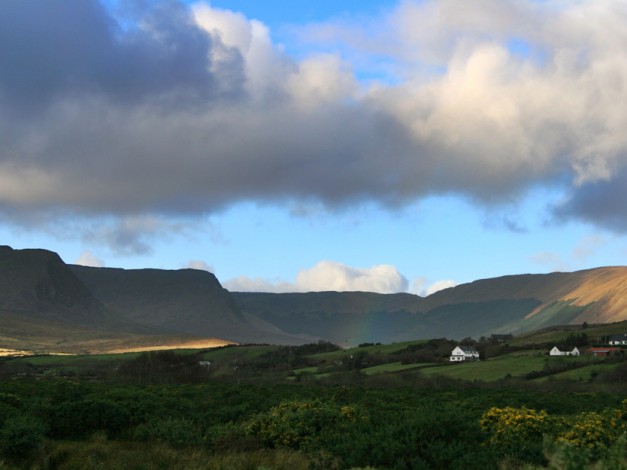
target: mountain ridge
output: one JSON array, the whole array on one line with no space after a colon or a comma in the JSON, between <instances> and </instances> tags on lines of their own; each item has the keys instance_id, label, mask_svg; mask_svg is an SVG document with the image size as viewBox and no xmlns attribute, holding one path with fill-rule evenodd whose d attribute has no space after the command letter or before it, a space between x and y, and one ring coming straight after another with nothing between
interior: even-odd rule
<instances>
[{"instance_id":1,"label":"mountain ridge","mask_svg":"<svg viewBox=\"0 0 627 470\"><path fill-rule=\"evenodd\" d=\"M287 331L294 333L299 332L297 319L304 323L326 322L329 326L316 332L341 344L352 345L359 341L374 341L393 342L424 337L446 337L456 339L471 336L475 337L499 333L517 333L559 324L614 322L627 320L627 266L608 266L572 272L510 275L478 280L445 289L425 297L413 296L409 294L381 294L350 292L319 292L280 294L232 292L246 313L257 315ZM352 337L346 333L357 328L360 322L368 322L379 327L378 331ZM387 324L401 320L396 332L385 331ZM363 293L359 308L354 307L351 300ZM377 308L385 304L396 305L394 309ZM365 296L375 300L364 303ZM328 301L320 308L321 298Z\"/></svg>"},{"instance_id":2,"label":"mountain ridge","mask_svg":"<svg viewBox=\"0 0 627 470\"><path fill-rule=\"evenodd\" d=\"M298 337L252 324L242 313L239 306L228 291L222 287L215 275L207 271L191 269L169 270L147 268L141 269L100 268L70 265L70 269L79 277L105 306L122 313L130 321L150 327L155 327L179 334L189 334L223 338L229 341L242 342L275 341L291 344L298 344L312 338Z\"/></svg>"},{"instance_id":3,"label":"mountain ridge","mask_svg":"<svg viewBox=\"0 0 627 470\"><path fill-rule=\"evenodd\" d=\"M228 292L211 272L189 269L180 270L101 268L65 264L56 253L40 249L17 250L0 245L0 347L21 344L59 350L66 348L96 349L115 346L116 340L126 347L135 342L145 345L176 342L183 343L209 338L229 342L295 344L324 340L347 346L365 342L398 342L407 340L444 337L455 339L484 336L496 333L520 333L560 324L607 323L627 320L627 266L608 266L572 272L510 275L478 280L442 290L426 297L406 293L340 292L276 293Z\"/></svg>"}]
</instances>

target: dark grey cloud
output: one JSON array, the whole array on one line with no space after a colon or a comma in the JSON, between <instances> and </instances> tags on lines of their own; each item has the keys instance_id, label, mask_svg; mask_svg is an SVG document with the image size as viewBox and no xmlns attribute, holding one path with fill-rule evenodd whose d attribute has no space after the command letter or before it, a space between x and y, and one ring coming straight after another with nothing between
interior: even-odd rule
<instances>
[{"instance_id":1,"label":"dark grey cloud","mask_svg":"<svg viewBox=\"0 0 627 470\"><path fill-rule=\"evenodd\" d=\"M133 18L124 29L96 0L7 0L0 5L0 96L4 105L10 105L16 112L40 111L56 98L72 95L103 95L117 103L130 105L146 99L174 95L170 105L203 101L225 91L218 86L216 77L208 72L209 50L214 46L210 37L195 25L188 10L177 2L148 3L141 16ZM242 81L241 60L236 51L232 50L231 70L222 70L230 81L229 92L241 92Z\"/></svg>"},{"instance_id":2,"label":"dark grey cloud","mask_svg":"<svg viewBox=\"0 0 627 470\"><path fill-rule=\"evenodd\" d=\"M572 200L556 212L566 219L576 217L627 231L626 210L617 202L622 195L627 151L625 102L627 98L627 55L622 32L627 21L615 23L617 12L591 9L580 12L545 10L532 2L517 2L515 9L524 8L529 25L517 25L517 35L539 44L547 54L542 63L527 60L500 43L504 29L498 16L490 16L487 1L476 7L491 18L469 42L462 39L472 24L463 21L461 34L458 13L434 14L453 7L451 2L423 2L436 8L405 12L408 19L430 13L440 32L426 42L446 41L450 53L436 75L423 76L408 40L423 41L422 35L396 42L405 52L391 57L408 78L400 84L360 88L349 68L336 57L291 58L273 45L264 26L240 16L204 8L201 14L177 1L124 2L116 16L95 0L6 0L0 4L0 215L28 226L59 217L136 217L141 215L183 217L207 214L243 200L318 205L333 209L369 202L395 207L432 194L458 194L486 207L514 207L516 199L531 188L559 185L573 191ZM115 230L92 235L114 246L129 246L133 252L149 249L141 234L162 231L140 224L129 227L120 222ZM522 229L508 213L502 224L515 232ZM586 61L575 60L568 54L581 49L584 38ZM587 15L599 21L579 23L578 19ZM613 28L594 27L612 21Z\"/></svg>"},{"instance_id":3,"label":"dark grey cloud","mask_svg":"<svg viewBox=\"0 0 627 470\"><path fill-rule=\"evenodd\" d=\"M556 219L562 221L573 219L578 219L599 226L608 228L616 232L627 233L627 169L623 168L621 172L608 180L598 181L583 184L574 191L569 199L553 208L553 213Z\"/></svg>"}]
</instances>

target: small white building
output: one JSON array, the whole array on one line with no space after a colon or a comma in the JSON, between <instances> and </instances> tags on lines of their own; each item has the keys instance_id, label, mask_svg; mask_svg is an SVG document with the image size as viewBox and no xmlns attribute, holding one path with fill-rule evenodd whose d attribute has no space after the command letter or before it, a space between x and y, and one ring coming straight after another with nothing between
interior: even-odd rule
<instances>
[{"instance_id":1,"label":"small white building","mask_svg":"<svg viewBox=\"0 0 627 470\"><path fill-rule=\"evenodd\" d=\"M577 347L574 347L572 351L562 351L556 346L554 346L549 353L551 357L552 356L579 356L580 352Z\"/></svg>"},{"instance_id":2,"label":"small white building","mask_svg":"<svg viewBox=\"0 0 627 470\"><path fill-rule=\"evenodd\" d=\"M474 347L470 346L458 346L454 348L451 354L450 359L451 362L474 361L479 361L479 353Z\"/></svg>"}]
</instances>

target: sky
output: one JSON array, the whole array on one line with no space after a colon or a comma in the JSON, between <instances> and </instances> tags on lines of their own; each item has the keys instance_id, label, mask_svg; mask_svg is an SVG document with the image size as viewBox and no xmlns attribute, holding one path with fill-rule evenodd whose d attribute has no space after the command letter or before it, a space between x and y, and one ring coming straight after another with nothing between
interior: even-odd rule
<instances>
[{"instance_id":1,"label":"sky","mask_svg":"<svg viewBox=\"0 0 627 470\"><path fill-rule=\"evenodd\" d=\"M0 245L54 250L68 263L121 268L207 269L229 290L269 292L343 290L428 294L460 283L503 275L578 270L627 262L627 1L453 0L250 1L108 0L5 0L0 3Z\"/></svg>"}]
</instances>

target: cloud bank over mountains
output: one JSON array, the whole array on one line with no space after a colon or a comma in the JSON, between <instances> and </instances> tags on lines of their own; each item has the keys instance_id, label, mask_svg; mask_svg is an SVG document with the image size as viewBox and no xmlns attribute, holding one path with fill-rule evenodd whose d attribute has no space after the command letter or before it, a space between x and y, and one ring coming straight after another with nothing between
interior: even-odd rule
<instances>
[{"instance_id":1,"label":"cloud bank over mountains","mask_svg":"<svg viewBox=\"0 0 627 470\"><path fill-rule=\"evenodd\" d=\"M223 285L231 291L270 292L303 292L326 291L357 291L387 293L407 292L409 285L407 280L394 266L386 265L379 265L368 268L356 268L332 261L321 261L311 268L302 270L298 273L294 282L281 281L273 283L262 279L252 279L244 276L226 281Z\"/></svg>"},{"instance_id":2,"label":"cloud bank over mountains","mask_svg":"<svg viewBox=\"0 0 627 470\"><path fill-rule=\"evenodd\" d=\"M304 34L319 52L335 43L356 54L382 56L394 64L396 83L360 83L353 67L344 57L326 52L291 58L272 39L263 23L202 3L190 7L174 2L152 2L142 11L117 9L117 17L95 0L8 0L1 5L0 25L0 209L7 218L27 220L23 212L125 216L140 214L206 214L242 200L318 200L332 208L366 200L391 205L402 204L430 194L457 193L489 206L538 186L558 186L567 197L555 210L560 218L581 218L619 231L627 228L626 206L607 202L623 200L626 191L627 111L627 9L621 1L580 2L484 1L462 6L452 1L403 2L375 24L312 25Z\"/></svg>"}]
</instances>

